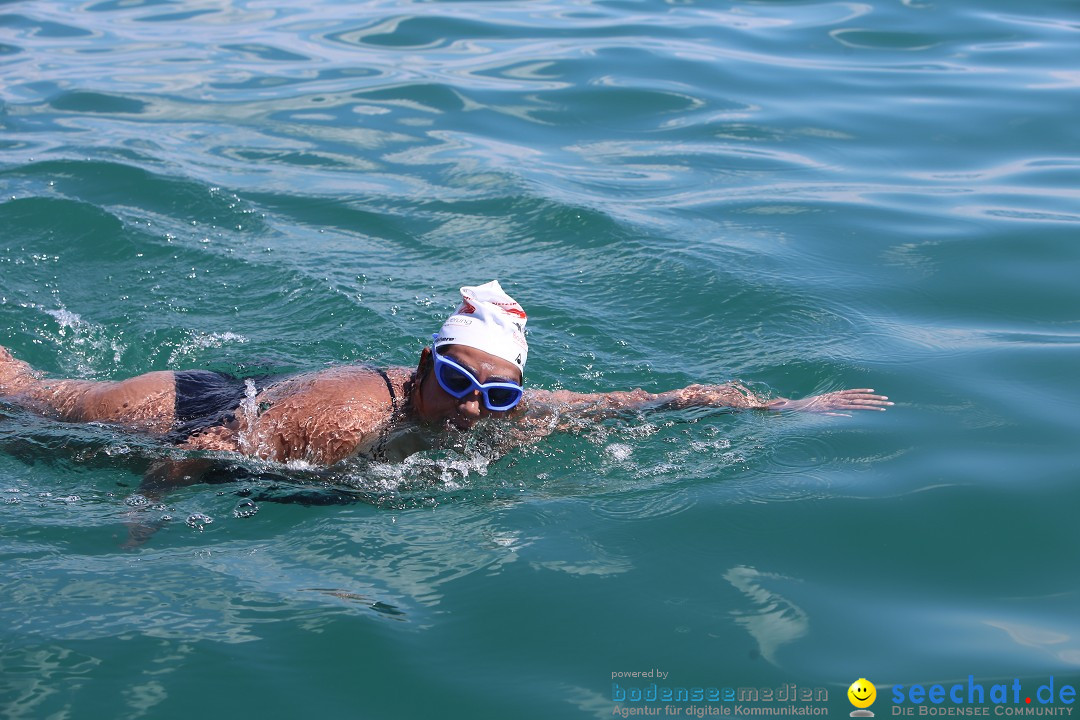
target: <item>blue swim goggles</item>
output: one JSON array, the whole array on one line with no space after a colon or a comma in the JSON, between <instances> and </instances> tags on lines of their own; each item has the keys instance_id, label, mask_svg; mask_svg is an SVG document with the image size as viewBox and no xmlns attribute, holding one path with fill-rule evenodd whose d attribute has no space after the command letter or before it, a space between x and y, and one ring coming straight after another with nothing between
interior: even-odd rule
<instances>
[{"instance_id":1,"label":"blue swim goggles","mask_svg":"<svg viewBox=\"0 0 1080 720\"><path fill-rule=\"evenodd\" d=\"M434 373L437 381L441 388L453 397L460 399L478 389L482 396L484 405L490 412L505 412L516 406L523 396L523 386L509 382L490 382L481 384L469 370L453 360L438 353L434 341L431 348L434 360ZM438 335L432 335L434 340Z\"/></svg>"}]
</instances>

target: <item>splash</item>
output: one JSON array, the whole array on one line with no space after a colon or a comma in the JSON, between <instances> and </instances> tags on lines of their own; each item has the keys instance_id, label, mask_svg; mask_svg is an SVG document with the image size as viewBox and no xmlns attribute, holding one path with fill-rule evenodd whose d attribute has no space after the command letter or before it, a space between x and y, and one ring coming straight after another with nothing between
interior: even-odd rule
<instances>
[{"instance_id":1,"label":"splash","mask_svg":"<svg viewBox=\"0 0 1080 720\"><path fill-rule=\"evenodd\" d=\"M203 333L195 331L191 331L187 340L180 342L171 352L168 359L169 367L176 367L184 361L192 361L197 357L198 351L219 348L228 343L243 344L249 342L245 336L229 331L223 332Z\"/></svg>"},{"instance_id":2,"label":"splash","mask_svg":"<svg viewBox=\"0 0 1080 720\"><path fill-rule=\"evenodd\" d=\"M46 330L46 338L65 350L61 354L62 361L69 358L76 376L92 376L101 371L100 364L117 365L121 362L123 354L127 351L127 346L116 337L111 336L106 327L83 319L80 315L61 306L54 309L33 305L33 307L52 317L56 322L58 327L54 334Z\"/></svg>"},{"instance_id":3,"label":"splash","mask_svg":"<svg viewBox=\"0 0 1080 720\"><path fill-rule=\"evenodd\" d=\"M258 455L259 444L257 440L257 434L252 425L257 415L256 399L257 389L253 380L249 378L244 380L245 390L245 395L239 407L239 414L242 419L237 434L237 440L238 446L243 454L253 456Z\"/></svg>"}]
</instances>

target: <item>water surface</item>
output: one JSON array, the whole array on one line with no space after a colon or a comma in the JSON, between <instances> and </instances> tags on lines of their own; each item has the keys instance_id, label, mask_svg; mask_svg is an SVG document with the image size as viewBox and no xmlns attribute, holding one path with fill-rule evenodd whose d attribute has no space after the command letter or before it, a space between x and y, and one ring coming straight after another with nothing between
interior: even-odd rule
<instances>
[{"instance_id":1,"label":"water surface","mask_svg":"<svg viewBox=\"0 0 1080 720\"><path fill-rule=\"evenodd\" d=\"M859 676L877 683L881 713L891 684L1080 678L1080 596L1076 473L1080 169L1076 3L1062 1L682 2L312 2L113 0L76 4L42 0L0 3L0 344L52 375L111 379L168 367L281 372L352 362L408 366L454 304L458 286L498 278L529 312L531 385L597 391L741 379L772 395L798 396L843 387L874 387L898 401L893 411L846 418L701 413L627 418L489 460L472 444L396 466L352 466L326 474L240 462L223 464L217 481L146 499L137 493L143 471L167 450L111 428L73 428L0 404L0 704L6 717L612 717L612 672L663 668L675 685L827 687L833 716L850 711L844 691ZM136 550L123 549L131 523L161 524Z\"/></svg>"}]
</instances>

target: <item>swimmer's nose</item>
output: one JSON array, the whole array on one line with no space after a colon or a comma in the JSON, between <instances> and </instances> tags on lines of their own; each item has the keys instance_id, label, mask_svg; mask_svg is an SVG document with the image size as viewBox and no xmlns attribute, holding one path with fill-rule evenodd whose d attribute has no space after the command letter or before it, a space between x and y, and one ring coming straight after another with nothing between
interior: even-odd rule
<instances>
[{"instance_id":1,"label":"swimmer's nose","mask_svg":"<svg viewBox=\"0 0 1080 720\"><path fill-rule=\"evenodd\" d=\"M481 409L482 409L480 392L476 390L460 399L459 406L459 411L461 415L471 418L479 418L481 415Z\"/></svg>"}]
</instances>

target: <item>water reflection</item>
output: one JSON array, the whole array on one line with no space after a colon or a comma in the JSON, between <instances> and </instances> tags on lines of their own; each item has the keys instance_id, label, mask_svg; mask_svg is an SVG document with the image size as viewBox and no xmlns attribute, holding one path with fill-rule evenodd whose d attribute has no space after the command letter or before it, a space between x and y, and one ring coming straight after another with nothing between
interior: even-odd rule
<instances>
[{"instance_id":1,"label":"water reflection","mask_svg":"<svg viewBox=\"0 0 1080 720\"><path fill-rule=\"evenodd\" d=\"M1015 644L1042 651L1062 664L1080 667L1080 642L1074 636L1048 625L1034 625L1002 618L1000 619L984 619L985 624L1004 631Z\"/></svg>"},{"instance_id":2,"label":"water reflection","mask_svg":"<svg viewBox=\"0 0 1080 720\"><path fill-rule=\"evenodd\" d=\"M791 582L791 578L763 572L749 566L735 566L723 575L733 586L744 594L753 606L749 609L732 611L735 622L746 630L757 644L761 657L774 665L780 665L776 655L781 648L805 636L809 628L809 618L805 611L779 593L769 590L765 586L775 581Z\"/></svg>"}]
</instances>

